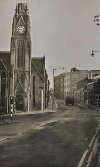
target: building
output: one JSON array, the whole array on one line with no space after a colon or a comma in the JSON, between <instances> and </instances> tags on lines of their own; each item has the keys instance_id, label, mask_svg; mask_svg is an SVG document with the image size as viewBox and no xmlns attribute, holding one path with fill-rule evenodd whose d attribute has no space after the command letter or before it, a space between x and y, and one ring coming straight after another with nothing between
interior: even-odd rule
<instances>
[{"instance_id":1,"label":"building","mask_svg":"<svg viewBox=\"0 0 100 167\"><path fill-rule=\"evenodd\" d=\"M87 87L88 83L92 82L94 80L92 79L88 79L88 77L85 78L81 80L76 83L76 98L79 102L80 101L87 103L88 98L87 97Z\"/></svg>"},{"instance_id":2,"label":"building","mask_svg":"<svg viewBox=\"0 0 100 167\"><path fill-rule=\"evenodd\" d=\"M77 93L77 90L76 83L85 78L88 76L88 70L77 70L73 72L70 72L69 79L69 88L70 92L67 92L70 94L75 97L76 97ZM67 97L67 94L66 95Z\"/></svg>"},{"instance_id":3,"label":"building","mask_svg":"<svg viewBox=\"0 0 100 167\"><path fill-rule=\"evenodd\" d=\"M46 100L46 95L48 91L48 87L47 82L48 82L48 78L45 68L45 56L42 57L33 57L32 60L31 71L32 69L31 74L31 92L32 90L31 95L32 93L31 101L31 105L33 106L30 106L34 109L40 109L42 104L44 109L47 105L46 104L47 98Z\"/></svg>"},{"instance_id":4,"label":"building","mask_svg":"<svg viewBox=\"0 0 100 167\"><path fill-rule=\"evenodd\" d=\"M0 112L4 112L2 111L7 112L5 111L9 112L8 111L7 107L8 101L9 88L10 84L9 80L10 76L10 52L5 52L1 51L0 54ZM2 58L3 56L3 60Z\"/></svg>"},{"instance_id":5,"label":"building","mask_svg":"<svg viewBox=\"0 0 100 167\"><path fill-rule=\"evenodd\" d=\"M87 94L88 104L98 107L100 107L100 75L96 75L98 76L94 76L92 82L88 83L87 86Z\"/></svg>"},{"instance_id":6,"label":"building","mask_svg":"<svg viewBox=\"0 0 100 167\"><path fill-rule=\"evenodd\" d=\"M59 99L64 99L64 75L66 74L63 73L59 75L54 77L54 96Z\"/></svg>"},{"instance_id":7,"label":"building","mask_svg":"<svg viewBox=\"0 0 100 167\"><path fill-rule=\"evenodd\" d=\"M54 87L55 85L54 89L55 93L55 97L60 98L61 98L61 99L66 97L67 96L75 96L76 92L76 83L80 80L88 76L88 70L75 70L77 71L66 72L59 75L55 77L54 82Z\"/></svg>"},{"instance_id":8,"label":"building","mask_svg":"<svg viewBox=\"0 0 100 167\"><path fill-rule=\"evenodd\" d=\"M100 74L100 70L90 70L88 73L88 79L92 79Z\"/></svg>"},{"instance_id":9,"label":"building","mask_svg":"<svg viewBox=\"0 0 100 167\"><path fill-rule=\"evenodd\" d=\"M30 20L29 15L28 8L26 3L18 3L16 6L15 14L14 14L12 26L12 33L10 47L10 52L0 52L0 64L1 62L0 71L0 107L10 111L11 107L10 102L10 97L13 97L14 102L13 109L16 110L27 111L35 109L44 109L47 103L45 102L47 101L46 96L47 93L49 88L47 84L48 82L48 78L45 67L45 56L41 57L32 57L31 52L31 43L30 24ZM5 100L5 105L4 103Z\"/></svg>"},{"instance_id":10,"label":"building","mask_svg":"<svg viewBox=\"0 0 100 167\"><path fill-rule=\"evenodd\" d=\"M57 76L55 76L54 81L54 93L56 98L61 98L61 99L66 97L67 96L74 96L76 98L80 99L79 97L83 97L81 99L84 100L84 95L83 88L87 82L86 79L90 80L95 76L99 74L100 74L100 70L90 70L92 71L84 70L79 70L75 68L75 70L71 70L70 72L66 72L61 74ZM78 86L77 84L78 82ZM79 88L80 86L80 90Z\"/></svg>"}]
</instances>

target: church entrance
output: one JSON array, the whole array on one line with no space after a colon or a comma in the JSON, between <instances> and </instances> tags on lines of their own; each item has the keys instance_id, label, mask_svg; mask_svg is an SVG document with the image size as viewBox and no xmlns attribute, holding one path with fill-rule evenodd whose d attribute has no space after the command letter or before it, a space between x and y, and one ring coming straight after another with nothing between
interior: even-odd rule
<instances>
[{"instance_id":1,"label":"church entrance","mask_svg":"<svg viewBox=\"0 0 100 167\"><path fill-rule=\"evenodd\" d=\"M23 102L23 96L21 95L17 95L16 98L16 110L19 111L23 111L23 105L24 107Z\"/></svg>"}]
</instances>

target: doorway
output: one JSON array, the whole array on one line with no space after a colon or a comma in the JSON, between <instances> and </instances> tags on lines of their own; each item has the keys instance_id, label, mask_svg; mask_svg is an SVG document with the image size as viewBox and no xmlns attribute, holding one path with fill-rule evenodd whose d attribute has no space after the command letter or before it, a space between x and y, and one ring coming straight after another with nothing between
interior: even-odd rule
<instances>
[{"instance_id":1,"label":"doorway","mask_svg":"<svg viewBox=\"0 0 100 167\"><path fill-rule=\"evenodd\" d=\"M17 95L16 98L16 110L19 111L23 111L23 105L24 107L23 102L23 96L21 95Z\"/></svg>"}]
</instances>

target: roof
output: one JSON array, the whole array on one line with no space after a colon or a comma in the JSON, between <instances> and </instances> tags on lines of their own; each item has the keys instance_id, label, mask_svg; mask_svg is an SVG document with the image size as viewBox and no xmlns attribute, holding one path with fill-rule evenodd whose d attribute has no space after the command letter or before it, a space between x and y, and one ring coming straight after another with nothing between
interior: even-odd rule
<instances>
[{"instance_id":1,"label":"roof","mask_svg":"<svg viewBox=\"0 0 100 167\"><path fill-rule=\"evenodd\" d=\"M10 68L10 51L0 51L0 58L3 62L7 69L8 71Z\"/></svg>"},{"instance_id":2,"label":"roof","mask_svg":"<svg viewBox=\"0 0 100 167\"><path fill-rule=\"evenodd\" d=\"M98 76L95 76L92 78L97 80L100 79L100 75L96 75Z\"/></svg>"},{"instance_id":3,"label":"roof","mask_svg":"<svg viewBox=\"0 0 100 167\"><path fill-rule=\"evenodd\" d=\"M32 61L33 61L37 69L43 78L44 78L45 70L45 56L41 57L32 57Z\"/></svg>"}]
</instances>

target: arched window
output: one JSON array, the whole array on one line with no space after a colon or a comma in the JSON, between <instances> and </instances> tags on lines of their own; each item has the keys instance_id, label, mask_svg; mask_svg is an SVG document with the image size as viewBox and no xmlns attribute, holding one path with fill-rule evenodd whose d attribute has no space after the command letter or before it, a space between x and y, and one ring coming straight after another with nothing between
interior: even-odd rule
<instances>
[{"instance_id":1,"label":"arched window","mask_svg":"<svg viewBox=\"0 0 100 167\"><path fill-rule=\"evenodd\" d=\"M35 107L35 76L33 76L33 107Z\"/></svg>"},{"instance_id":2,"label":"arched window","mask_svg":"<svg viewBox=\"0 0 100 167\"><path fill-rule=\"evenodd\" d=\"M4 71L0 73L0 105L1 107L5 107L6 103L5 104L6 98L6 73Z\"/></svg>"},{"instance_id":3,"label":"arched window","mask_svg":"<svg viewBox=\"0 0 100 167\"><path fill-rule=\"evenodd\" d=\"M19 68L24 66L24 59L25 53L24 48L20 47L18 49L18 56L17 65Z\"/></svg>"}]
</instances>

